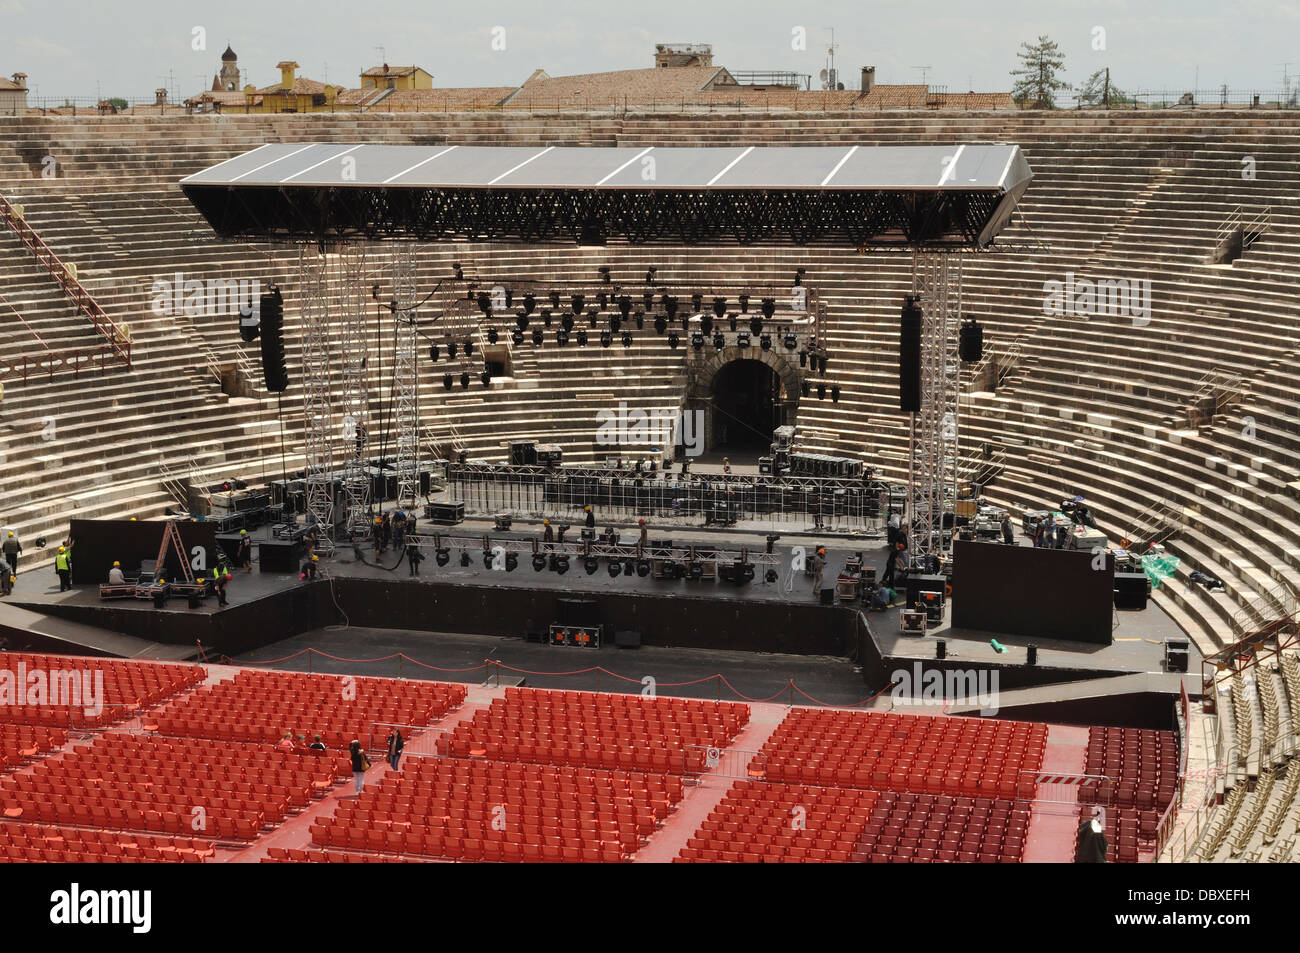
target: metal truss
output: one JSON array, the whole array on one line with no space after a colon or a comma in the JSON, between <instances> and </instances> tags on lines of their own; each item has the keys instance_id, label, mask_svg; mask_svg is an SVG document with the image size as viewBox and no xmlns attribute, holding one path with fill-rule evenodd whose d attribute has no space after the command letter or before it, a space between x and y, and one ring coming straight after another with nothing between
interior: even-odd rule
<instances>
[{"instance_id":1,"label":"metal truss","mask_svg":"<svg viewBox=\"0 0 1300 953\"><path fill-rule=\"evenodd\" d=\"M346 462L342 486L346 511L345 527L350 538L370 532L370 481L366 469L368 438L366 363L367 349L365 300L366 246L362 243L345 245L340 256L338 299L341 336L342 393L340 403L342 436L345 443Z\"/></svg>"},{"instance_id":2,"label":"metal truss","mask_svg":"<svg viewBox=\"0 0 1300 953\"><path fill-rule=\"evenodd\" d=\"M316 527L318 536L317 549L328 554L333 548L333 472L332 451L327 256L314 245L304 244L299 251L299 275L301 292L304 411L304 438L307 523Z\"/></svg>"},{"instance_id":3,"label":"metal truss","mask_svg":"<svg viewBox=\"0 0 1300 953\"><path fill-rule=\"evenodd\" d=\"M923 314L921 342L921 410L911 418L908 496L908 540L910 563L920 566L928 556L951 553L951 529L945 538L943 526L944 514L953 510L957 486L959 371L957 335L961 319L961 256L941 253L916 252L913 258L912 292L920 297Z\"/></svg>"},{"instance_id":4,"label":"metal truss","mask_svg":"<svg viewBox=\"0 0 1300 953\"><path fill-rule=\"evenodd\" d=\"M420 487L420 432L418 398L417 358L419 349L418 330L416 324L416 279L413 242L394 242L392 249L395 311L394 316L395 362L393 385L393 393L396 453L397 501L399 505L413 507L417 505Z\"/></svg>"},{"instance_id":5,"label":"metal truss","mask_svg":"<svg viewBox=\"0 0 1300 953\"><path fill-rule=\"evenodd\" d=\"M794 189L732 190L646 190L441 188L213 187L186 185L184 191L220 236L249 240L331 240L365 238L598 244L610 239L636 244L767 244L809 246L975 248L992 241L987 232L1007 196L998 191L889 190L814 191Z\"/></svg>"},{"instance_id":6,"label":"metal truss","mask_svg":"<svg viewBox=\"0 0 1300 953\"><path fill-rule=\"evenodd\" d=\"M675 546L660 546L652 542L643 547L638 543L623 544L586 540L547 543L535 538L523 539L517 537L469 536L435 533L431 534L410 534L406 536L407 545L415 545L424 550L446 549L484 554L500 549L504 553L602 558L615 560L638 559L659 559L683 563L704 560L715 560L720 563L744 562L755 566L781 567L785 557L781 554L745 548L733 549L707 545Z\"/></svg>"}]
</instances>

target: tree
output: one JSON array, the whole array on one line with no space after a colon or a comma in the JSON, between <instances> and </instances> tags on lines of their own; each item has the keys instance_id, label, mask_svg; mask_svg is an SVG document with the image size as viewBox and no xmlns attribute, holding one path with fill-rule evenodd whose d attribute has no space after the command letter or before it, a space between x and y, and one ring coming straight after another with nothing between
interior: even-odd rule
<instances>
[{"instance_id":1,"label":"tree","mask_svg":"<svg viewBox=\"0 0 1300 953\"><path fill-rule=\"evenodd\" d=\"M108 103L116 107L119 111L123 111L127 109L129 105L126 99L119 97L112 97L107 100Z\"/></svg>"},{"instance_id":2,"label":"tree","mask_svg":"<svg viewBox=\"0 0 1300 953\"><path fill-rule=\"evenodd\" d=\"M1096 71L1079 88L1078 98L1080 105L1103 105L1110 106L1135 104L1135 99L1118 88L1109 79L1108 70L1103 68Z\"/></svg>"},{"instance_id":3,"label":"tree","mask_svg":"<svg viewBox=\"0 0 1300 953\"><path fill-rule=\"evenodd\" d=\"M1056 108L1055 95L1059 90L1071 88L1069 84L1060 79L1058 75L1064 64L1064 57L1060 52L1057 44L1041 34L1034 45L1024 41L1018 54L1021 66L1010 73L1014 80L1013 97L1019 105L1037 108Z\"/></svg>"}]
</instances>

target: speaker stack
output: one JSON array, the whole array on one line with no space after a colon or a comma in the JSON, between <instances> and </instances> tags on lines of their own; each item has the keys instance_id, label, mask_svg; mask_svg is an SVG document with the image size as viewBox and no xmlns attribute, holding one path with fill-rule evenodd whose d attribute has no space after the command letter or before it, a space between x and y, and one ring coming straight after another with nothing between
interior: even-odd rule
<instances>
[{"instance_id":1,"label":"speaker stack","mask_svg":"<svg viewBox=\"0 0 1300 953\"><path fill-rule=\"evenodd\" d=\"M959 331L959 359L965 363L977 363L982 359L983 339L983 327L973 318L961 324Z\"/></svg>"},{"instance_id":2,"label":"speaker stack","mask_svg":"<svg viewBox=\"0 0 1300 953\"><path fill-rule=\"evenodd\" d=\"M922 313L919 296L910 295L905 297L900 321L899 379L900 397L900 410L912 413L920 412L921 406L921 357Z\"/></svg>"},{"instance_id":3,"label":"speaker stack","mask_svg":"<svg viewBox=\"0 0 1300 953\"><path fill-rule=\"evenodd\" d=\"M281 393L288 389L289 383L287 374L283 333L283 303L281 293L277 286L271 285L269 290L260 296L260 318L261 356L265 381L268 392Z\"/></svg>"}]
</instances>

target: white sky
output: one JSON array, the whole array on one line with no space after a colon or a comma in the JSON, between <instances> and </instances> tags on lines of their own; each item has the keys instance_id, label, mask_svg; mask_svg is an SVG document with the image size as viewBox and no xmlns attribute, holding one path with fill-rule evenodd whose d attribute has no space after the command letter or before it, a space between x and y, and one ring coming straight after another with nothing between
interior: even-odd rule
<instances>
[{"instance_id":1,"label":"white sky","mask_svg":"<svg viewBox=\"0 0 1300 953\"><path fill-rule=\"evenodd\" d=\"M1300 74L1300 0L1046 0L1040 4L1007 0L710 0L565 0L381 1L333 0L0 0L0 75L27 72L33 97L148 96L160 84L186 96L209 86L227 42L233 45L246 80L260 86L279 80L274 64L288 58L301 64L300 76L356 87L360 70L385 60L392 65L419 65L434 74L437 86L514 86L539 67L554 75L651 66L656 42L711 42L715 64L741 70L786 69L815 76L825 64L830 27L834 27L841 82L856 89L860 66L876 65L878 83L920 82L924 65L928 83L953 90L1009 91L1019 43L1045 33L1059 43L1066 57L1065 79L1077 84L1098 67L1110 66L1113 82L1121 88L1188 90L1199 76L1199 88L1281 90L1284 62L1291 75ZM192 49L195 27L206 30L206 50ZM792 49L793 30L804 28L807 49ZM1093 50L1095 27L1105 29L1105 51ZM491 48L496 26L504 29L505 50Z\"/></svg>"}]
</instances>

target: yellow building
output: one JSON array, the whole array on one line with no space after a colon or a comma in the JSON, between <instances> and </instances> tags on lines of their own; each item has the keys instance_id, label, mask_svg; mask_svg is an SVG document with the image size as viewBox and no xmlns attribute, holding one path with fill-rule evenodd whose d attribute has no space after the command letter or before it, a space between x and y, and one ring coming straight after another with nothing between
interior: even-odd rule
<instances>
[{"instance_id":1,"label":"yellow building","mask_svg":"<svg viewBox=\"0 0 1300 953\"><path fill-rule=\"evenodd\" d=\"M244 88L246 107L249 112L278 113L291 113L329 110L333 108L340 88L295 75L299 65L292 61L282 61L276 65L281 72L281 83L258 89L250 85Z\"/></svg>"},{"instance_id":2,"label":"yellow building","mask_svg":"<svg viewBox=\"0 0 1300 953\"><path fill-rule=\"evenodd\" d=\"M387 88L395 90L405 90L432 89L433 76L419 67L411 66L390 67L387 63L380 66L367 69L360 75L360 89L378 89Z\"/></svg>"}]
</instances>

